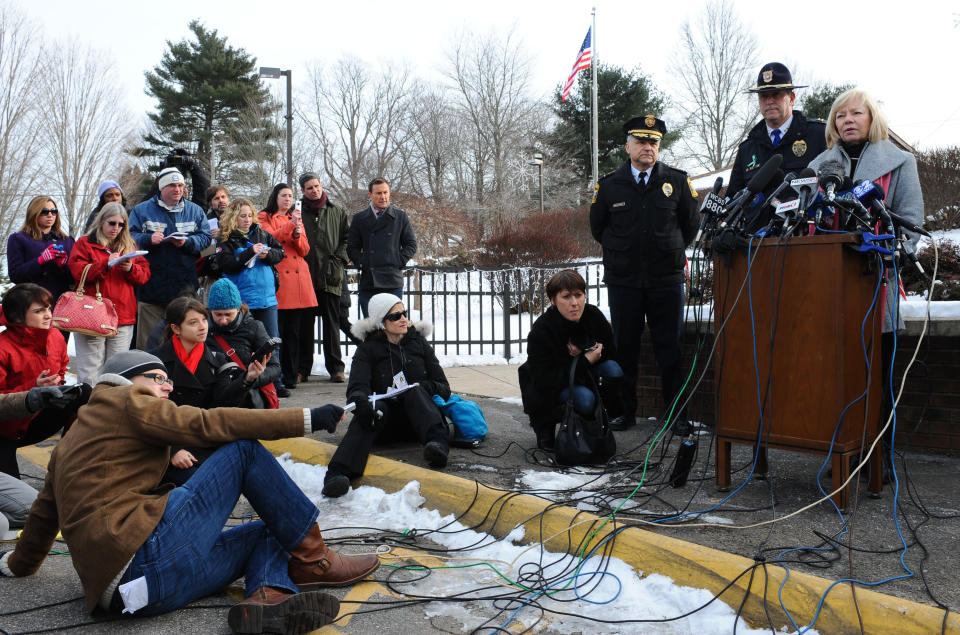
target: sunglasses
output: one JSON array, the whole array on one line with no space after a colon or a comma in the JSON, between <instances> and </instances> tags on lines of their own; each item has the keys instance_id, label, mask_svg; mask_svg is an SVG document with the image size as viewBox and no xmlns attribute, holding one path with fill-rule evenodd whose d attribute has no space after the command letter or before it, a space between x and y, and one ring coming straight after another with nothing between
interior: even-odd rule
<instances>
[{"instance_id":1,"label":"sunglasses","mask_svg":"<svg viewBox=\"0 0 960 635\"><path fill-rule=\"evenodd\" d=\"M119 226L120 228L124 228L126 224L125 222L115 221L106 221L106 224L111 227L115 227Z\"/></svg>"},{"instance_id":2,"label":"sunglasses","mask_svg":"<svg viewBox=\"0 0 960 635\"><path fill-rule=\"evenodd\" d=\"M152 379L156 384L161 385L165 383L169 384L172 387L174 384L172 380L159 374L153 373L143 373L142 376Z\"/></svg>"},{"instance_id":3,"label":"sunglasses","mask_svg":"<svg viewBox=\"0 0 960 635\"><path fill-rule=\"evenodd\" d=\"M42 209L39 213L39 215L52 215L56 216L58 213L58 209L56 208L52 208L54 209Z\"/></svg>"},{"instance_id":4,"label":"sunglasses","mask_svg":"<svg viewBox=\"0 0 960 635\"><path fill-rule=\"evenodd\" d=\"M389 321L394 322L398 321L402 318L407 317L407 311L405 310L388 314L384 317L384 321Z\"/></svg>"}]
</instances>

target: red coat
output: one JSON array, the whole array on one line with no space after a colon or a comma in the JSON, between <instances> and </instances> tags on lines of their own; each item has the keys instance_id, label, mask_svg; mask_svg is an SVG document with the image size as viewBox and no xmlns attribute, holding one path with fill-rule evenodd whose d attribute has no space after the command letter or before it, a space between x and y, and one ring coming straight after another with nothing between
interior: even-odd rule
<instances>
[{"instance_id":1,"label":"red coat","mask_svg":"<svg viewBox=\"0 0 960 635\"><path fill-rule=\"evenodd\" d=\"M292 238L295 224L289 215L278 213L271 215L262 210L258 216L259 225L274 237L284 248L284 258L276 267L279 274L279 288L276 294L279 309L295 309L315 307L318 303L307 263L304 257L309 251L310 247L305 234L302 230L298 239Z\"/></svg>"},{"instance_id":2,"label":"red coat","mask_svg":"<svg viewBox=\"0 0 960 635\"><path fill-rule=\"evenodd\" d=\"M0 335L0 393L8 393L25 391L37 386L37 377L46 369L50 375L57 374L63 378L69 362L66 343L62 334L54 328L46 329L28 327L22 324L10 324L0 312L0 325L7 327ZM25 430L33 416L25 418L0 422L0 437L16 439L20 431Z\"/></svg>"},{"instance_id":3,"label":"red coat","mask_svg":"<svg viewBox=\"0 0 960 635\"><path fill-rule=\"evenodd\" d=\"M150 277L149 264L143 256L133 258L130 271L124 271L116 267L108 267L109 256L111 252L108 248L89 242L88 236L82 236L75 244L68 261L68 266L78 285L85 265L92 264L86 280L85 293L93 295L94 291L94 283L99 281L101 294L113 302L118 315L118 325L122 326L135 324L137 320L137 304L135 288L144 284Z\"/></svg>"}]
</instances>

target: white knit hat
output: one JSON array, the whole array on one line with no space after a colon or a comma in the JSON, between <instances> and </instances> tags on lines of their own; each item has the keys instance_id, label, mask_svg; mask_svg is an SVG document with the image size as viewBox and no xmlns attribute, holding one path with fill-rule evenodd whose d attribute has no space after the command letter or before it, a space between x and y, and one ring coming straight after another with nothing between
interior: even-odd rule
<instances>
[{"instance_id":1,"label":"white knit hat","mask_svg":"<svg viewBox=\"0 0 960 635\"><path fill-rule=\"evenodd\" d=\"M158 188L160 190L169 185L178 183L183 184L184 182L184 177L177 168L171 167L161 171L158 176Z\"/></svg>"},{"instance_id":2,"label":"white knit hat","mask_svg":"<svg viewBox=\"0 0 960 635\"><path fill-rule=\"evenodd\" d=\"M368 305L368 316L371 322L377 325L381 325L385 317L395 305L402 302L400 298L390 293L379 293L370 299Z\"/></svg>"}]
</instances>

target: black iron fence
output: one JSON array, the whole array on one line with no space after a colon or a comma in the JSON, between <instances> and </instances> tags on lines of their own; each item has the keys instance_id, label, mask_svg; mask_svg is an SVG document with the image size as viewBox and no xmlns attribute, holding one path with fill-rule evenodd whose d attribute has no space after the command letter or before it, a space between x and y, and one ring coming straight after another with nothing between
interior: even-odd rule
<instances>
[{"instance_id":1,"label":"black iron fence","mask_svg":"<svg viewBox=\"0 0 960 635\"><path fill-rule=\"evenodd\" d=\"M546 283L553 274L562 269L573 268L580 272L587 284L587 301L604 308L607 303L605 286L601 283L602 263L598 260L573 263L561 263L527 267L477 268L447 267L415 267L405 271L403 300L414 321L421 320L433 324L433 332L429 338L438 355L498 356L508 359L525 352L526 338L532 324L547 308ZM361 317L356 295L355 271L350 274L353 303L350 312L353 322ZM343 336L341 342L349 354L352 344Z\"/></svg>"}]
</instances>

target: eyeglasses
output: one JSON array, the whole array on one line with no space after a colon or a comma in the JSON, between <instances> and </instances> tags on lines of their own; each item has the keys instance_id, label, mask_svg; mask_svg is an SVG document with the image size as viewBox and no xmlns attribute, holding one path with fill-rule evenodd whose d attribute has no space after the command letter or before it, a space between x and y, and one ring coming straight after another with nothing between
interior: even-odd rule
<instances>
[{"instance_id":1,"label":"eyeglasses","mask_svg":"<svg viewBox=\"0 0 960 635\"><path fill-rule=\"evenodd\" d=\"M161 385L166 383L173 387L174 383L171 379L162 375L154 373L143 373L142 376L152 379L156 384Z\"/></svg>"},{"instance_id":2,"label":"eyeglasses","mask_svg":"<svg viewBox=\"0 0 960 635\"><path fill-rule=\"evenodd\" d=\"M384 319L386 321L396 322L403 318L407 317L407 311L402 311L391 313L386 315Z\"/></svg>"},{"instance_id":3,"label":"eyeglasses","mask_svg":"<svg viewBox=\"0 0 960 635\"><path fill-rule=\"evenodd\" d=\"M58 209L56 208L52 208L54 209L42 209L39 213L39 215L52 215L56 216L58 213Z\"/></svg>"},{"instance_id":4,"label":"eyeglasses","mask_svg":"<svg viewBox=\"0 0 960 635\"><path fill-rule=\"evenodd\" d=\"M106 221L106 224L111 227L115 227L119 226L120 228L124 228L126 224L125 222L115 221Z\"/></svg>"}]
</instances>

